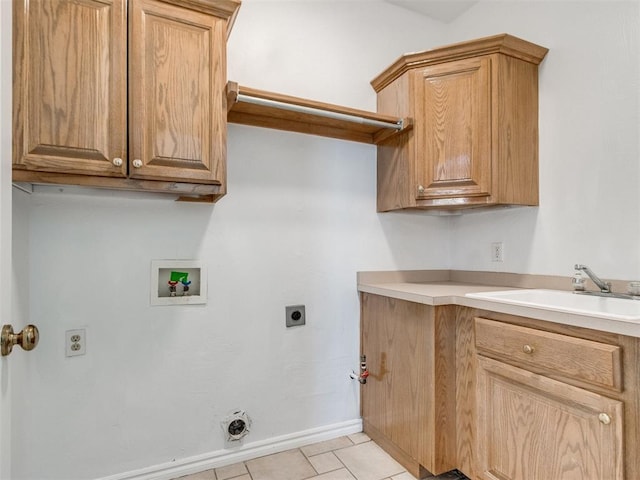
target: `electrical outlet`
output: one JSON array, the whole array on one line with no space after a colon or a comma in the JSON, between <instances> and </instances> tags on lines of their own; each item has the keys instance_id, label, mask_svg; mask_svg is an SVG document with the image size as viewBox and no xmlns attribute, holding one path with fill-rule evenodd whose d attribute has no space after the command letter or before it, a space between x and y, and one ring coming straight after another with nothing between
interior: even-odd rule
<instances>
[{"instance_id":1,"label":"electrical outlet","mask_svg":"<svg viewBox=\"0 0 640 480\"><path fill-rule=\"evenodd\" d=\"M69 330L65 332L65 338L66 348L65 353L67 357L74 356L82 355L86 354L86 329L76 329L74 330Z\"/></svg>"},{"instance_id":2,"label":"electrical outlet","mask_svg":"<svg viewBox=\"0 0 640 480\"><path fill-rule=\"evenodd\" d=\"M503 242L493 242L491 245L491 258L492 262L503 262L504 260L504 246Z\"/></svg>"},{"instance_id":3,"label":"electrical outlet","mask_svg":"<svg viewBox=\"0 0 640 480\"><path fill-rule=\"evenodd\" d=\"M285 307L286 322L286 327L300 326L306 324L305 305L294 305Z\"/></svg>"}]
</instances>

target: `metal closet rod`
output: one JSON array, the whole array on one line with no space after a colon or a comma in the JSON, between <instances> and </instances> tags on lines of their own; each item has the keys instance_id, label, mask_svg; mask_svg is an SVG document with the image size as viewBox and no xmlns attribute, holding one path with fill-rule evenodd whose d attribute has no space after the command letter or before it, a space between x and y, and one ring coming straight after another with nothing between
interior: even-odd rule
<instances>
[{"instance_id":1,"label":"metal closet rod","mask_svg":"<svg viewBox=\"0 0 640 480\"><path fill-rule=\"evenodd\" d=\"M397 123L385 122L366 118L354 115L344 114L321 109L317 108L309 107L256 97L239 93L237 96L237 101L286 110L313 115L365 125L394 129L398 131L404 129L403 120L399 120Z\"/></svg>"}]
</instances>

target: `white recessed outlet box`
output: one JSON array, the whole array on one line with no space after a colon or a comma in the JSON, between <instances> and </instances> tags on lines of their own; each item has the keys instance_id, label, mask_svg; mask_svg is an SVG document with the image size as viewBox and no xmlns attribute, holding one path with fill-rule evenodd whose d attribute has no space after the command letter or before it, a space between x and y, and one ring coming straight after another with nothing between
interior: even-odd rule
<instances>
[{"instance_id":1,"label":"white recessed outlet box","mask_svg":"<svg viewBox=\"0 0 640 480\"><path fill-rule=\"evenodd\" d=\"M83 355L86 354L86 329L76 329L72 330L67 330L65 333L65 354L67 357Z\"/></svg>"},{"instance_id":2,"label":"white recessed outlet box","mask_svg":"<svg viewBox=\"0 0 640 480\"><path fill-rule=\"evenodd\" d=\"M190 260L153 260L151 266L151 277L150 300L151 305L174 305L207 304L207 275L205 266L200 261Z\"/></svg>"}]
</instances>

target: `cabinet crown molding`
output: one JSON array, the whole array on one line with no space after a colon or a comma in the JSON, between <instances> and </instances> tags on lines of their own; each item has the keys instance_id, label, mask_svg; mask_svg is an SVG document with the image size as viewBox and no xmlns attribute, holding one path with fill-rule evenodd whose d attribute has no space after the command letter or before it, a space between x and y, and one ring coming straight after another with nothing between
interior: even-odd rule
<instances>
[{"instance_id":1,"label":"cabinet crown molding","mask_svg":"<svg viewBox=\"0 0 640 480\"><path fill-rule=\"evenodd\" d=\"M407 71L440 63L484 55L498 53L517 58L536 65L540 64L549 49L511 35L504 33L496 35L453 44L419 52L408 53L400 57L391 65L370 82L376 92L380 92L384 88Z\"/></svg>"},{"instance_id":2,"label":"cabinet crown molding","mask_svg":"<svg viewBox=\"0 0 640 480\"><path fill-rule=\"evenodd\" d=\"M162 0L166 3L172 4L181 7L226 19L227 21L227 36L229 35L234 23L241 5L241 0Z\"/></svg>"}]
</instances>

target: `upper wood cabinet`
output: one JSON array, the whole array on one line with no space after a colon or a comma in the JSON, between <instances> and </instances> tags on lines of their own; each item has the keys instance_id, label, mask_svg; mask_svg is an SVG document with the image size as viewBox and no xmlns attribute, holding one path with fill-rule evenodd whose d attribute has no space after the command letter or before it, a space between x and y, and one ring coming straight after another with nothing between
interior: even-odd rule
<instances>
[{"instance_id":1,"label":"upper wood cabinet","mask_svg":"<svg viewBox=\"0 0 640 480\"><path fill-rule=\"evenodd\" d=\"M216 200L226 192L226 34L240 2L236 0L201 0L186 2L170 0L61 0L42 2L14 0L14 181L36 183L55 183L136 190L167 191L180 194L204 195Z\"/></svg>"},{"instance_id":2,"label":"upper wood cabinet","mask_svg":"<svg viewBox=\"0 0 640 480\"><path fill-rule=\"evenodd\" d=\"M226 177L226 65L224 53L226 49L226 22L215 16L174 6L155 0L133 0L129 57L129 70L131 159L142 159L142 165L138 168L133 164L132 178L172 179L177 177L194 182L224 184Z\"/></svg>"},{"instance_id":3,"label":"upper wood cabinet","mask_svg":"<svg viewBox=\"0 0 640 480\"><path fill-rule=\"evenodd\" d=\"M453 209L499 205L538 205L538 65L545 56L547 49L508 35L504 34L403 56L371 83L378 94L378 113L413 118L414 128L405 134L391 138L378 146L378 211L385 211L408 208L431 209Z\"/></svg>"},{"instance_id":4,"label":"upper wood cabinet","mask_svg":"<svg viewBox=\"0 0 640 480\"><path fill-rule=\"evenodd\" d=\"M126 163L116 167L113 162L116 158L126 159L127 147L127 75L126 64L127 26L126 3L118 0L107 2L86 0L81 2L61 1L14 1L14 135L13 156L14 168L45 171L101 175L126 176L127 168Z\"/></svg>"}]
</instances>

